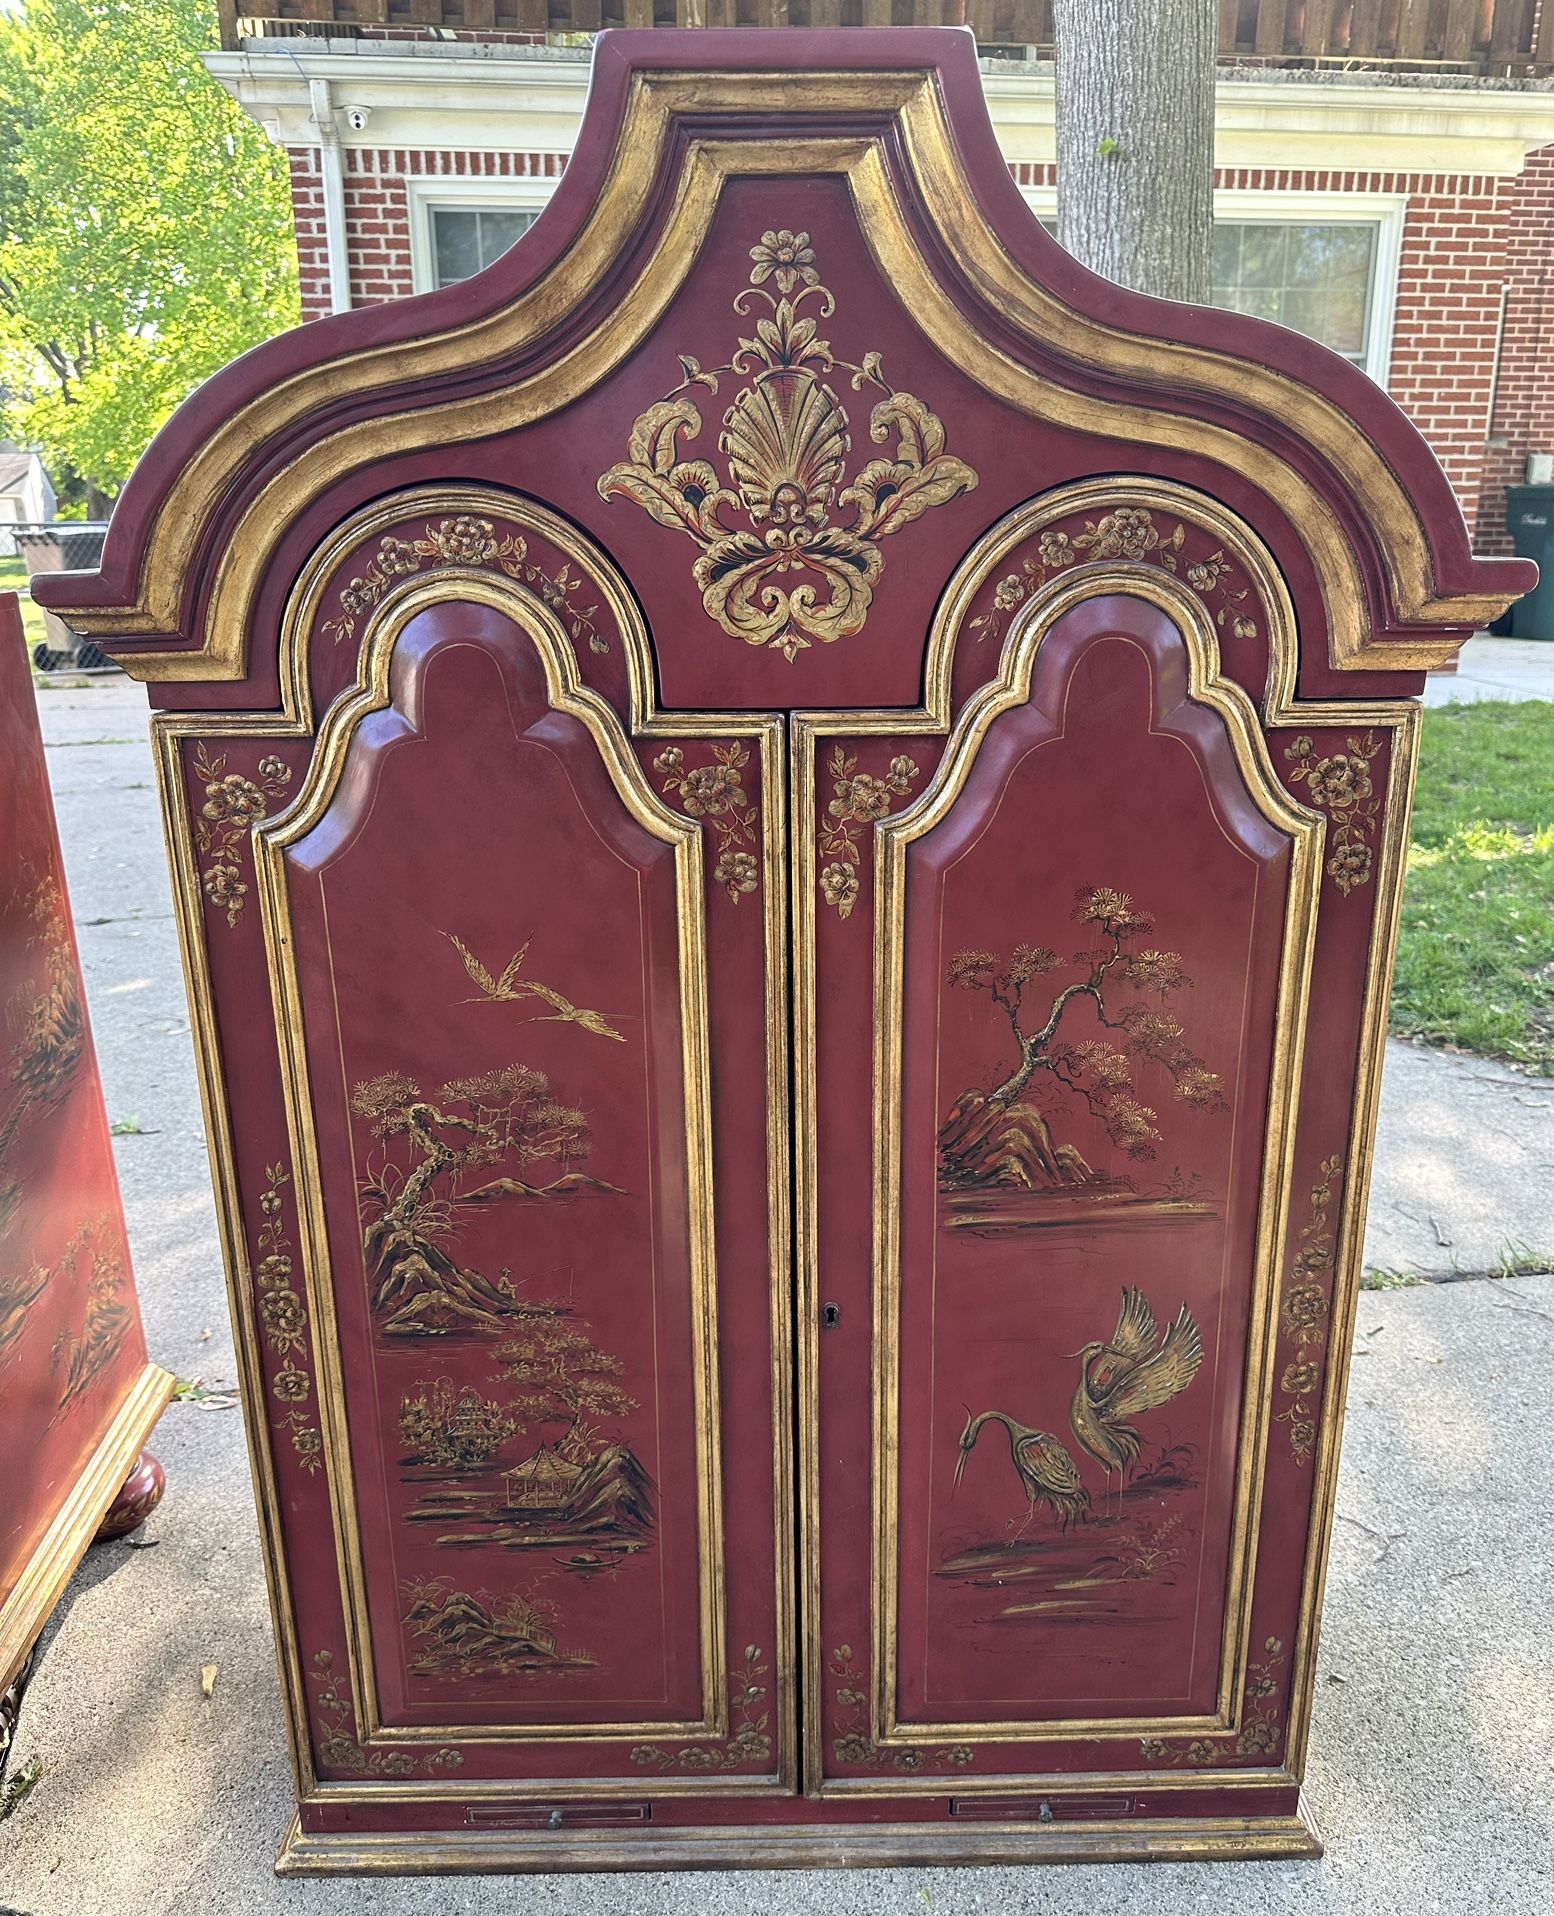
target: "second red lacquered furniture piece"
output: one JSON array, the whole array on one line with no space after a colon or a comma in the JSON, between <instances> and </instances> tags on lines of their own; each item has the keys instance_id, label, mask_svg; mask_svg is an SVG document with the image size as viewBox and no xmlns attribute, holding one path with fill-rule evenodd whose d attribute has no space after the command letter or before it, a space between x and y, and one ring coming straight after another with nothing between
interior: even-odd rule
<instances>
[{"instance_id":1,"label":"second red lacquered furniture piece","mask_svg":"<svg viewBox=\"0 0 1554 1916\"><path fill-rule=\"evenodd\" d=\"M316 325L231 367L171 423L116 513L101 573L37 589L151 686L301 1803L283 1870L394 1870L1311 1853L1317 1840L1299 1799L1422 675L1528 584L1524 564L1473 559L1446 482L1404 417L1350 366L1276 328L1128 296L1078 269L1030 218L997 153L964 34L607 34L577 150L552 204L514 253L460 288Z\"/></svg>"},{"instance_id":2,"label":"second red lacquered furniture piece","mask_svg":"<svg viewBox=\"0 0 1554 1916\"><path fill-rule=\"evenodd\" d=\"M147 1358L102 1087L91 1035L37 708L16 597L0 593L0 1005L4 1016L0 1072L0 1454L6 1469L0 1488L0 1769L36 1643L88 1545L135 1530L161 1499L164 1479L160 1463L142 1448L174 1388L172 1375Z\"/></svg>"}]
</instances>

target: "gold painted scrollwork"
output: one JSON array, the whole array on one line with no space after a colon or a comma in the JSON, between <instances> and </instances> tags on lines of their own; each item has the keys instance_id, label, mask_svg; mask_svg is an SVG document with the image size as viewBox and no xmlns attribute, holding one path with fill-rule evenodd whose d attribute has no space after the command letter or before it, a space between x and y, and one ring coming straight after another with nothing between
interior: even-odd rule
<instances>
[{"instance_id":1,"label":"gold painted scrollwork","mask_svg":"<svg viewBox=\"0 0 1554 1916\"><path fill-rule=\"evenodd\" d=\"M1249 1663L1245 1691L1247 1710L1231 1743L1229 1733L1214 1733L1187 1739L1142 1738L1140 1744L1140 1755L1147 1761L1199 1767L1273 1758L1281 1739L1278 1703L1285 1649L1280 1639L1270 1635L1263 1644L1264 1656Z\"/></svg>"},{"instance_id":2,"label":"gold painted scrollwork","mask_svg":"<svg viewBox=\"0 0 1554 1916\"><path fill-rule=\"evenodd\" d=\"M834 1759L841 1765L893 1769L904 1774L915 1774L930 1766L939 1769L965 1769L975 1762L975 1752L969 1744L955 1743L927 1751L916 1747L882 1748L868 1734L865 1676L855 1666L850 1645L840 1645L830 1660L837 1733L832 1744Z\"/></svg>"},{"instance_id":3,"label":"gold painted scrollwork","mask_svg":"<svg viewBox=\"0 0 1554 1916\"><path fill-rule=\"evenodd\" d=\"M705 369L691 354L678 354L683 379L635 420L626 458L597 481L602 498L624 493L662 526L684 533L703 549L692 570L707 612L727 633L755 646L775 645L789 661L817 641L825 645L862 630L883 565L879 541L979 483L975 471L946 451L943 422L921 399L888 384L877 350L855 362L838 356L817 327L836 313L836 298L821 280L808 232L767 230L751 251L750 283L733 299L734 312L755 325L725 364ZM849 477L850 417L828 378L839 369L851 374L851 390L880 392L868 418L870 439L894 452L869 461ZM683 457L681 441L695 441L704 427L694 388L716 395L729 377L744 381L726 410L718 443L727 471L703 457Z\"/></svg>"},{"instance_id":4,"label":"gold painted scrollwork","mask_svg":"<svg viewBox=\"0 0 1554 1916\"><path fill-rule=\"evenodd\" d=\"M366 1749L353 1733L353 1706L335 1670L333 1653L322 1649L314 1654L310 1676L317 1687L314 1702L322 1728L318 1754L327 1765L356 1776L408 1776L419 1769L430 1775L462 1768L463 1756L458 1750L444 1747L422 1756L394 1750Z\"/></svg>"},{"instance_id":5,"label":"gold painted scrollwork","mask_svg":"<svg viewBox=\"0 0 1554 1916\"><path fill-rule=\"evenodd\" d=\"M818 852L826 862L819 871L819 886L825 899L844 921L850 916L859 894L860 828L870 827L890 814L894 800L909 793L921 770L910 756L893 756L881 777L859 770L856 754L848 754L839 742L833 749L829 765L834 793L819 824Z\"/></svg>"},{"instance_id":6,"label":"gold painted scrollwork","mask_svg":"<svg viewBox=\"0 0 1554 1916\"><path fill-rule=\"evenodd\" d=\"M1288 1357L1280 1376L1280 1391L1292 1400L1277 1418L1288 1425L1292 1457L1297 1464L1309 1463L1317 1437L1312 1401L1322 1378L1318 1355L1325 1340L1331 1311L1326 1286L1336 1264L1335 1238L1330 1215L1335 1184L1343 1167L1336 1155L1322 1161L1320 1178L1311 1191L1311 1213L1303 1226L1281 1307L1282 1326L1291 1343Z\"/></svg>"},{"instance_id":7,"label":"gold painted scrollwork","mask_svg":"<svg viewBox=\"0 0 1554 1916\"><path fill-rule=\"evenodd\" d=\"M282 1163L265 1166L266 1187L259 1199L261 1220L256 1241L260 1255L253 1271L258 1292L258 1311L265 1338L282 1363L270 1382L271 1396L284 1407L275 1427L288 1433L301 1470L312 1476L323 1466L322 1436L311 1410L313 1382L305 1336L307 1311L294 1281L294 1252L284 1215L284 1187L291 1182L289 1169Z\"/></svg>"},{"instance_id":8,"label":"gold painted scrollwork","mask_svg":"<svg viewBox=\"0 0 1554 1916\"><path fill-rule=\"evenodd\" d=\"M585 581L573 576L568 562L551 572L532 559L526 537L513 531L498 537L491 519L461 513L428 526L425 532L412 540L386 533L361 573L353 575L339 594L339 616L324 622L322 630L337 643L354 635L357 617L372 611L393 583L404 576L447 566L494 567L531 587L563 620L574 643L585 641L593 653L608 653L610 640L597 629L598 605L577 605L572 596Z\"/></svg>"},{"instance_id":9,"label":"gold painted scrollwork","mask_svg":"<svg viewBox=\"0 0 1554 1916\"><path fill-rule=\"evenodd\" d=\"M238 855L253 826L266 817L272 800L285 796L293 773L282 759L272 754L260 757L251 777L227 769L227 755L210 756L203 741L196 745L193 760L194 777L204 787L204 799L194 816L193 831L198 852L210 861L200 872L204 893L211 906L225 912L228 927L235 927L241 918L249 889Z\"/></svg>"}]
</instances>

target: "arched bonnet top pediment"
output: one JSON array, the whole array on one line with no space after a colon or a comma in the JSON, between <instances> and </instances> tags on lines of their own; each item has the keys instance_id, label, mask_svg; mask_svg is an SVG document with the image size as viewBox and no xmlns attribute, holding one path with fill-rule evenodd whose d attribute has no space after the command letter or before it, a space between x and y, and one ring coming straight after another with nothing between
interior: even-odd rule
<instances>
[{"instance_id":1,"label":"arched bonnet top pediment","mask_svg":"<svg viewBox=\"0 0 1554 1916\"><path fill-rule=\"evenodd\" d=\"M199 390L164 429L117 505L100 572L40 578L35 595L147 680L239 681L248 676L262 590L278 569L294 574L328 527L392 485L396 468L423 482L440 458L450 476L512 484L576 515L584 503L545 490L545 471L475 471L476 448L544 424L617 379L620 444L676 353L659 322L706 264L724 195L748 180L826 180L845 193L871 263L898 333L905 327L1006 416L1065 437L1070 463L1050 483L1091 473L1142 471L1215 492L1309 585L1299 622L1304 663L1320 671L1412 673L1439 664L1533 582L1526 561L1474 558L1458 504L1425 442L1385 394L1325 348L1255 320L1133 296L1085 271L1049 238L1029 212L996 147L969 32L612 32L600 35L579 143L550 205L519 246L476 279L434 294L354 312L292 332L245 356ZM1017 503L986 484L962 502L963 541L942 521L938 578L913 562L925 618L972 540ZM635 356L654 361L648 385L628 383ZM852 429L864 447L866 399Z\"/></svg>"}]
</instances>

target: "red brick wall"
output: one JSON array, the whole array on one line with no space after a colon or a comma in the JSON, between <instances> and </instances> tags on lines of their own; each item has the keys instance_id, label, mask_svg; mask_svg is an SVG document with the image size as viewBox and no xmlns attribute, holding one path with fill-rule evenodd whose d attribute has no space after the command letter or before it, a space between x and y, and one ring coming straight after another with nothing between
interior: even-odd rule
<instances>
[{"instance_id":1,"label":"red brick wall","mask_svg":"<svg viewBox=\"0 0 1554 1916\"><path fill-rule=\"evenodd\" d=\"M353 306L375 304L413 292L407 177L536 179L559 177L564 160L554 153L481 153L346 147L342 156L351 299ZM322 189L316 149L289 149L304 320L319 318L330 311Z\"/></svg>"},{"instance_id":2,"label":"red brick wall","mask_svg":"<svg viewBox=\"0 0 1554 1916\"><path fill-rule=\"evenodd\" d=\"M1554 447L1554 155L1553 146L1531 155L1524 175L1515 177L1222 169L1217 184L1237 191L1370 193L1407 199L1395 309L1389 389L1430 441L1484 550L1505 549L1504 485L1521 479L1527 453ZM412 291L406 176L555 178L563 163L557 154L474 153L352 147L343 151L352 304L374 304ZM305 319L329 311L321 186L316 153L290 152ZM1052 185L1053 168L1020 162L1011 169L1021 185Z\"/></svg>"},{"instance_id":3,"label":"red brick wall","mask_svg":"<svg viewBox=\"0 0 1554 1916\"><path fill-rule=\"evenodd\" d=\"M1524 481L1528 453L1554 451L1554 289L1554 145L1529 154L1524 173L1512 183L1505 248L1505 315L1489 442L1475 533L1475 541L1486 551L1507 551L1504 486Z\"/></svg>"},{"instance_id":4,"label":"red brick wall","mask_svg":"<svg viewBox=\"0 0 1554 1916\"><path fill-rule=\"evenodd\" d=\"M1428 439L1460 498L1469 523L1485 528L1497 513L1503 543L1503 476L1493 467L1486 478L1486 450L1513 208L1533 199L1517 180L1479 176L1221 169L1216 183L1226 190L1301 193L1336 192L1406 197L1388 389ZM1541 206L1526 206L1522 244L1529 280L1554 243L1554 177L1550 172ZM1501 392L1509 405L1512 386L1526 388L1533 370L1530 350L1525 365L1502 371ZM1013 169L1021 184L1051 185L1053 168L1022 164ZM1535 299L1529 294L1525 324L1530 339L1536 332Z\"/></svg>"},{"instance_id":5,"label":"red brick wall","mask_svg":"<svg viewBox=\"0 0 1554 1916\"><path fill-rule=\"evenodd\" d=\"M1430 443L1455 489L1470 527L1477 517L1498 349L1507 213L1512 182L1504 179L1440 176L1411 180L1400 263L1389 389Z\"/></svg>"},{"instance_id":6,"label":"red brick wall","mask_svg":"<svg viewBox=\"0 0 1554 1916\"><path fill-rule=\"evenodd\" d=\"M291 148L286 151L289 163L294 225L298 255L302 313L304 321L326 316L331 311L324 202L318 148Z\"/></svg>"},{"instance_id":7,"label":"red brick wall","mask_svg":"<svg viewBox=\"0 0 1554 1916\"><path fill-rule=\"evenodd\" d=\"M413 290L408 202L403 176L420 172L424 154L397 156L392 150L351 148L344 150L344 192L352 306L378 304Z\"/></svg>"}]
</instances>

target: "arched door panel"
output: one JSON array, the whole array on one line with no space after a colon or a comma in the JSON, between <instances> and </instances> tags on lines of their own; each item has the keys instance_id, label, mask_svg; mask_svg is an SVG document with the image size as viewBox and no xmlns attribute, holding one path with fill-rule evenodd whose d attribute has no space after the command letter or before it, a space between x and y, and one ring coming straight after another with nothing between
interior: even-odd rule
<instances>
[{"instance_id":1,"label":"arched door panel","mask_svg":"<svg viewBox=\"0 0 1554 1916\"><path fill-rule=\"evenodd\" d=\"M1278 789L1240 690L1215 679L1203 633L1147 599L1095 596L1015 637L997 687L970 705L922 792L873 827L874 949L817 941L817 1046L872 999L875 1053L873 1300L862 1294L841 1233L819 1237L816 1284L873 1337L820 1339L820 1524L834 1562L850 1550L828 1519L828 1491L853 1505L858 1475L834 1465L825 1404L868 1386L875 1493L871 1612L846 1566L819 1584L829 1639L873 1642L871 1679L833 1683L826 1773L843 1780L904 1757L934 1767L1073 1768L1078 1739L1233 1727L1241 1709L1271 1290L1309 956L1312 854L1319 827ZM821 1098L820 1163L858 1154ZM867 1738L841 1691L869 1696L875 1715Z\"/></svg>"},{"instance_id":2,"label":"arched door panel","mask_svg":"<svg viewBox=\"0 0 1554 1916\"><path fill-rule=\"evenodd\" d=\"M302 1244L335 1400L327 1438L342 1579L369 1748L372 1738L531 1745L509 1761L547 1776L570 1761L606 1771L651 1759L647 1738L730 1738L724 1468L731 1468L751 1565L775 1562L770 1460L729 1459L720 1417L716 1193L711 1148L706 902L700 829L662 802L605 705L565 691L561 638L521 593L505 605L443 598L390 611L367 644L381 692L342 699L324 725L307 785L265 841L267 928L290 1039ZM774 1770L771 1736L735 1754L745 1770ZM765 1205L767 1166L757 1161L734 1175Z\"/></svg>"}]
</instances>

